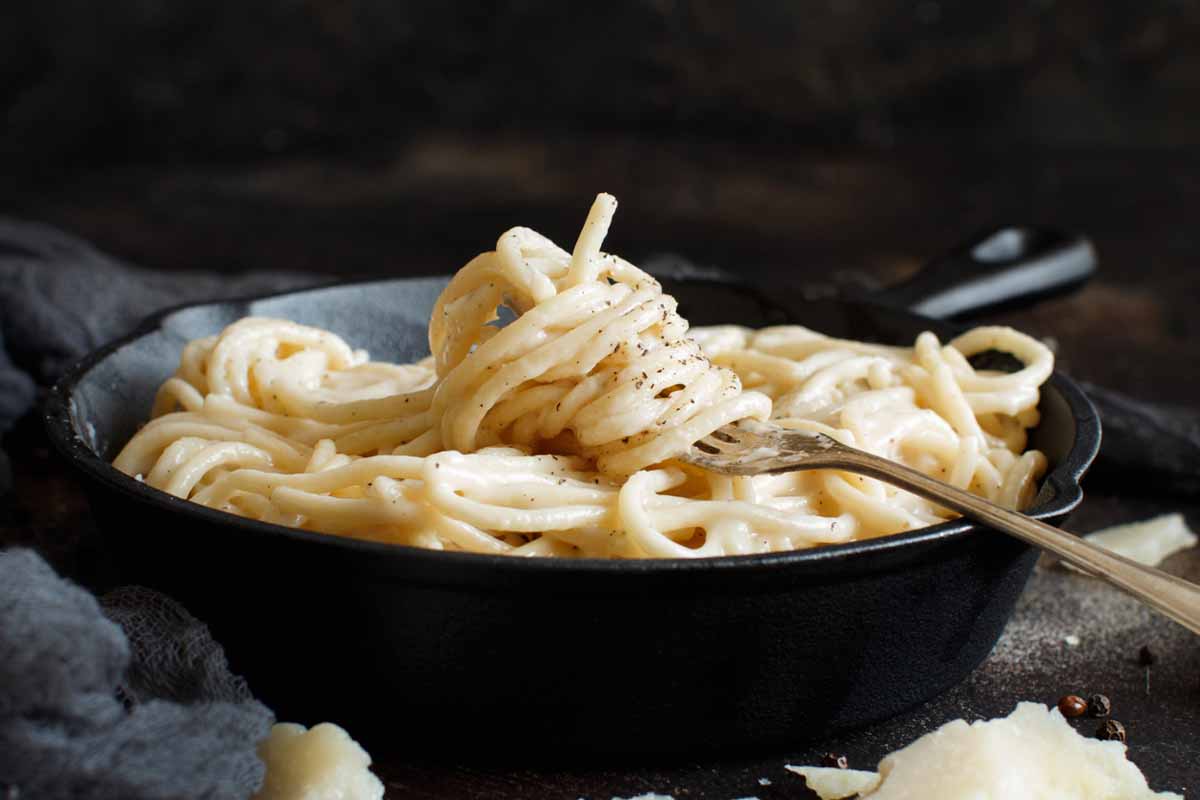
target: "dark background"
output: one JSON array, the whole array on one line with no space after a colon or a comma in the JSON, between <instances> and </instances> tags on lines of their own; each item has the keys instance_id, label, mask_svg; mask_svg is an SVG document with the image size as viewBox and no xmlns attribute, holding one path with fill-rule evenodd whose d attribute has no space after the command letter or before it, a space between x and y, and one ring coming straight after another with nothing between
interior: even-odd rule
<instances>
[{"instance_id":1,"label":"dark background","mask_svg":"<svg viewBox=\"0 0 1200 800\"><path fill-rule=\"evenodd\" d=\"M910 147L1187 146L1200 130L1188 106L1200 78L1200 52L1194 47L1200 13L1195 3L1169 0L1121 3L1042 0L999 4L841 0L811 3L643 1L619 3L508 2L448 3L369 0L155 1L96 3L80 0L50 0L9 10L2 34L3 101L7 114L5 154L23 166L203 161L248 163L297 154L358 156L384 153L434 127L549 141L582 134L605 137L615 134L872 150Z\"/></svg>"},{"instance_id":2,"label":"dark background","mask_svg":"<svg viewBox=\"0 0 1200 800\"><path fill-rule=\"evenodd\" d=\"M10 6L0 27L0 213L52 221L121 256L155 268L208 270L299 269L343 276L451 272L514 224L532 225L569 246L595 191L612 191L623 203L608 246L634 260L667 250L771 282L803 283L845 270L870 283L891 281L978 228L1017 221L1052 224L1090 234L1100 251L1103 281L1022 323L1062 342L1067 365L1087 348L1108 352L1081 375L1159 400L1187 403L1191 388L1167 378L1200 368L1193 308L1163 300L1198 296L1196 210L1200 205L1200 3L1181 0L1111 3L1065 0L1002 4L841 0L817 3L750 2L498 3L391 2L387 0L119 0L47 0Z\"/></svg>"},{"instance_id":3,"label":"dark background","mask_svg":"<svg viewBox=\"0 0 1200 800\"><path fill-rule=\"evenodd\" d=\"M43 0L5 6L0 22L0 214L54 223L125 259L162 270L304 270L339 276L450 273L517 223L537 228L569 247L596 191L610 191L622 201L607 247L636 261L666 251L734 271L759 284L887 284L981 227L1039 222L1086 233L1101 256L1099 277L1072 295L987 317L1057 341L1059 364L1073 375L1138 398L1196 410L1194 380L1200 373L1200 270L1200 2L1046 0L1000 3L877 0L575 3L555 2L468 3L307 0ZM21 506L4 540L39 544L69 566L61 531L87 517L82 498L27 420L12 450ZM420 797L461 796L610 796L618 787L665 788L646 773L611 773L593 778L418 769L401 760L382 767L391 784ZM1126 481L1096 475L1074 524L1081 530L1178 509L1200 523L1194 498L1130 492ZM697 797L748 794L767 766L712 764L663 775ZM1178 711L1146 710L1144 728L1194 744L1198 683L1183 677L1159 694ZM924 716L896 721L908 738L943 718L1010 707L1011 692L973 699L971 683ZM1134 744L1134 756L1165 789L1200 785L1188 753L1159 754ZM887 750L869 738L844 744L863 767ZM1194 643L1181 636L1175 650L1194 655Z\"/></svg>"},{"instance_id":4,"label":"dark background","mask_svg":"<svg viewBox=\"0 0 1200 800\"><path fill-rule=\"evenodd\" d=\"M1128 205L1131 151L1181 192L1194 193L1191 166L1200 129L1196 112L1200 74L1200 4L1179 0L1115 3L1069 0L998 4L844 0L816 3L749 2L497 3L390 2L386 0L120 0L46 0L11 5L0 28L0 168L6 176L0 211L57 221L122 254L155 266L232 270L284 265L325 272L450 271L517 220L568 237L596 190L613 191L626 205L615 234L630 256L668 248L746 268L813 269L929 253L977 224L1013 216L1076 220L1078 203Z\"/></svg>"}]
</instances>

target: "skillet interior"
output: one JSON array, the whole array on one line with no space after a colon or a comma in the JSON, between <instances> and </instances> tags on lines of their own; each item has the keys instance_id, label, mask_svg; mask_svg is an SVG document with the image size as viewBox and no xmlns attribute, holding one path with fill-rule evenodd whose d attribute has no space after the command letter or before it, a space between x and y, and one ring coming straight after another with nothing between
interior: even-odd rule
<instances>
[{"instance_id":1,"label":"skillet interior","mask_svg":"<svg viewBox=\"0 0 1200 800\"><path fill-rule=\"evenodd\" d=\"M284 715L314 723L318 716L351 721L367 736L387 722L388 743L438 752L430 733L461 736L462 713L470 715L481 751L500 755L538 735L542 752L658 754L778 743L829 726L855 725L890 716L955 684L991 650L1036 557L1022 544L958 521L879 540L793 553L696 561L568 562L438 553L363 543L246 521L168 497L119 474L106 463L147 416L154 390L174 370L183 344L249 314L278 316L331 329L381 359L410 360L426 354L426 321L444 277L352 284L250 300L186 306L148 321L135 335L87 359L57 386L47 404L47 425L60 450L84 472L97 517L131 579L167 590L209 622L255 690ZM951 335L954 328L900 311L833 299L792 305L784 312L763 297L735 285L664 281L693 324L798 322L841 337L908 344L921 329ZM1038 499L1037 516L1059 518L1080 500L1078 480L1099 446L1098 424L1087 400L1057 374L1043 394L1043 422L1032 438L1053 464ZM389 722L393 712L419 723L420 731L397 737Z\"/></svg>"}]
</instances>

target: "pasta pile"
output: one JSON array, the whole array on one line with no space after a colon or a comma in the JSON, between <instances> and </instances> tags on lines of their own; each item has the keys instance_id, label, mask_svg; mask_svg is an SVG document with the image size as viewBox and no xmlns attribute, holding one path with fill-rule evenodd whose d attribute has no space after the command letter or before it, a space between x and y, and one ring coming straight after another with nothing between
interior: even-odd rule
<instances>
[{"instance_id":1,"label":"pasta pile","mask_svg":"<svg viewBox=\"0 0 1200 800\"><path fill-rule=\"evenodd\" d=\"M178 371L159 390L150 420L114 460L115 467L179 498L255 519L339 535L432 549L568 557L696 557L779 551L885 535L943 521L951 512L875 480L831 470L737 478L715 475L674 459L694 442L727 423L750 418L817 432L893 459L1016 509L1030 502L1047 462L1039 451L1025 451L1027 429L1037 423L1039 388L1052 372L1053 356L1041 343L1006 327L977 328L944 345L928 331L910 349L836 340L794 325L755 330L731 326L691 330L654 278L601 248L617 204L611 195L598 195L571 254L531 229L513 228L455 275L434 306L429 329L431 356L409 366L374 362L332 333L282 320L246 317L214 336L187 344ZM1012 374L974 369L967 358L990 349L1012 353L1024 366ZM516 317L499 325L500 307Z\"/></svg>"}]
</instances>

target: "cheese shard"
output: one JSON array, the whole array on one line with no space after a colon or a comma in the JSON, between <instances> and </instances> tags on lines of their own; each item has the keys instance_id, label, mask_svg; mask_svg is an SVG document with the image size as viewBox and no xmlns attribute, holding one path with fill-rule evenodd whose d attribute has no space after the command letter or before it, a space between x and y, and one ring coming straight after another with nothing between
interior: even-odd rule
<instances>
[{"instance_id":1,"label":"cheese shard","mask_svg":"<svg viewBox=\"0 0 1200 800\"><path fill-rule=\"evenodd\" d=\"M1184 800L1180 794L1152 792L1140 770L1126 759L1125 744L1082 737L1071 727L1057 710L1026 702L1020 703L1009 717L967 724L963 719L952 721L884 758L879 765L879 785L859 796L864 800L1000 800L1007 797L1025 800ZM835 795L827 795L813 787L824 800L834 800Z\"/></svg>"},{"instance_id":2,"label":"cheese shard","mask_svg":"<svg viewBox=\"0 0 1200 800\"><path fill-rule=\"evenodd\" d=\"M1188 527L1182 513L1173 513L1138 522L1114 526L1083 536L1087 541L1143 564L1155 566L1175 553L1196 545L1198 538Z\"/></svg>"},{"instance_id":3,"label":"cheese shard","mask_svg":"<svg viewBox=\"0 0 1200 800\"><path fill-rule=\"evenodd\" d=\"M259 744L258 751L267 768L263 786L252 800L381 800L385 791L382 783L369 769L371 759L367 752L340 727L331 723L321 723L308 730L298 724L280 723L273 726L268 738Z\"/></svg>"},{"instance_id":4,"label":"cheese shard","mask_svg":"<svg viewBox=\"0 0 1200 800\"><path fill-rule=\"evenodd\" d=\"M821 767L799 767L785 764L785 769L803 776L809 789L813 791L823 800L835 800L865 794L874 788L880 782L880 775L875 772L857 770Z\"/></svg>"}]
</instances>

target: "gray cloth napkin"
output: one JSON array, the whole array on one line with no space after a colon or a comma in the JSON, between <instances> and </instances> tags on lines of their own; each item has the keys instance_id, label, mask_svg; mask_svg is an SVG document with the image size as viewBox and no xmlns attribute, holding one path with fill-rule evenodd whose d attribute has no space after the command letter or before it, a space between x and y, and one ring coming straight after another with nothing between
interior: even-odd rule
<instances>
[{"instance_id":1,"label":"gray cloth napkin","mask_svg":"<svg viewBox=\"0 0 1200 800\"><path fill-rule=\"evenodd\" d=\"M84 589L62 579L32 550L0 550L0 797L45 800L244 800L260 787L265 772L255 747L268 733L273 716L228 669L223 652L202 624L164 595L138 588L116 590L100 602Z\"/></svg>"}]
</instances>

